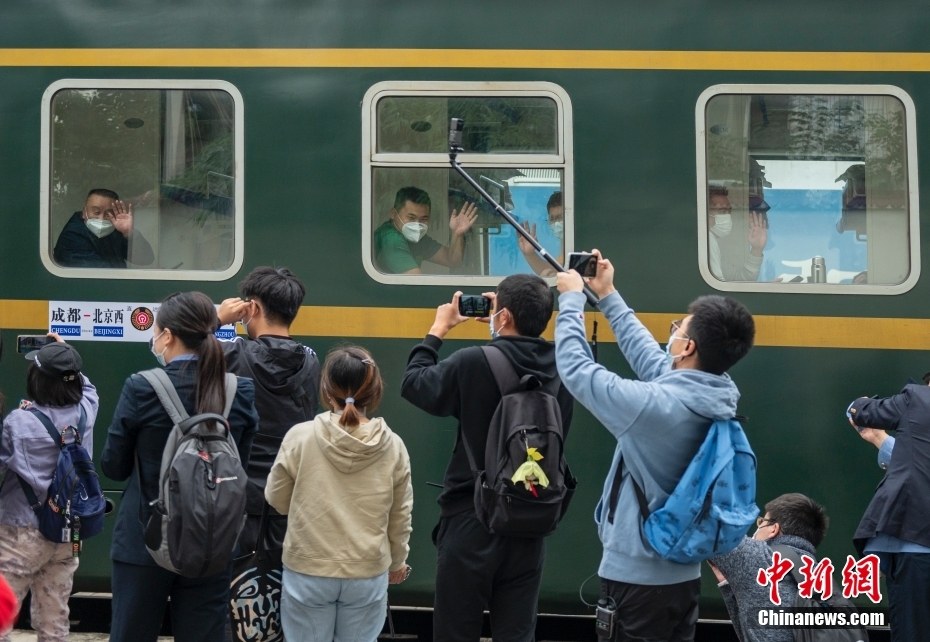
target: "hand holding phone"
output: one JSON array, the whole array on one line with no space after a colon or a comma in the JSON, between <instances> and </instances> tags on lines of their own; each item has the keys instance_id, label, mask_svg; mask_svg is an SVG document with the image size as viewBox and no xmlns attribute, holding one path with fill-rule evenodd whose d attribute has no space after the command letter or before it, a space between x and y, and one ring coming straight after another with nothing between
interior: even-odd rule
<instances>
[{"instance_id":1,"label":"hand holding phone","mask_svg":"<svg viewBox=\"0 0 930 642\"><path fill-rule=\"evenodd\" d=\"M492 308L492 303L490 298L480 295L462 295L459 300L458 308L461 315L468 317L488 317Z\"/></svg>"}]
</instances>

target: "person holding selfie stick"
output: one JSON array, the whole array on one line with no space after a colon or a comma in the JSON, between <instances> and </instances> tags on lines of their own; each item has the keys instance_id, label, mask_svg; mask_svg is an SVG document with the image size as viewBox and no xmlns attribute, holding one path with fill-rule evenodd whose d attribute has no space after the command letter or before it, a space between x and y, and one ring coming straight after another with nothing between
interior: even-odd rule
<instances>
[{"instance_id":1,"label":"person holding selfie stick","mask_svg":"<svg viewBox=\"0 0 930 642\"><path fill-rule=\"evenodd\" d=\"M464 313L487 316L491 341L487 344L499 350L518 378L533 377L544 386L557 382L554 344L541 337L553 313L554 294L544 280L535 275L521 274L506 277L494 293L484 293L491 312L482 311L474 301L460 309L461 291L437 309L435 320L426 337L411 351L400 394L413 404L431 415L458 419L456 441L439 496L440 520L432 535L438 552L433 628L436 642L474 642L480 638L485 607L490 611L494 639L531 642L534 638L538 598L545 555L544 537L522 538L493 534L478 520L474 495L475 481L466 448L470 449L480 470L485 468L485 454L491 420L502 396L488 358L480 347L463 348L440 362L439 351L449 330L470 320ZM561 415L563 436L567 434L572 419L573 399L560 382L556 397Z\"/></svg>"},{"instance_id":2,"label":"person holding selfie stick","mask_svg":"<svg viewBox=\"0 0 930 642\"><path fill-rule=\"evenodd\" d=\"M687 642L695 638L700 592L700 563L678 563L660 556L642 536L643 512L634 482L639 486L650 511L664 505L706 437L713 421L734 418L740 391L726 372L748 353L753 344L755 328L751 314L739 301L719 296L702 296L691 303L687 317L672 323L664 350L615 290L613 265L596 250L591 250L596 259L595 275L586 279L575 270L558 274L559 310L556 327L557 370L567 388L607 429L617 441L613 461L595 515L603 550L600 567L601 597L611 607L611 639L641 639ZM624 378L595 363L585 337L583 288L586 282L600 299L598 303L638 380Z\"/></svg>"}]
</instances>

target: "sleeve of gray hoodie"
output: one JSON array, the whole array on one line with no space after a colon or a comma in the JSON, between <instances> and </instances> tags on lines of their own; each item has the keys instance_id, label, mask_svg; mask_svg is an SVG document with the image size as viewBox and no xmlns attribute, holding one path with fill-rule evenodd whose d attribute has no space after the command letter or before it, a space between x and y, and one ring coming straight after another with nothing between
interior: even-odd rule
<instances>
[{"instance_id":1,"label":"sleeve of gray hoodie","mask_svg":"<svg viewBox=\"0 0 930 642\"><path fill-rule=\"evenodd\" d=\"M734 625L741 640L745 642L772 642L785 639L785 632L781 629L754 628L748 631L741 626L749 618L754 618L760 609L774 608L769 596L770 587L758 584L757 580L759 569L771 567L773 550L766 542L746 537L737 547L729 553L712 558L708 562L718 568L727 581L731 592L729 599L724 591L724 597ZM734 614L730 600L738 603ZM790 582L786 577L782 583Z\"/></svg>"},{"instance_id":2,"label":"sleeve of gray hoodie","mask_svg":"<svg viewBox=\"0 0 930 642\"><path fill-rule=\"evenodd\" d=\"M555 336L556 340L556 358L559 374L568 391L597 418L616 437L622 435L650 402L653 395L651 384L625 379L594 362L586 337L583 308L586 296L579 292L568 292L560 296ZM649 340L657 347L650 335Z\"/></svg>"}]
</instances>

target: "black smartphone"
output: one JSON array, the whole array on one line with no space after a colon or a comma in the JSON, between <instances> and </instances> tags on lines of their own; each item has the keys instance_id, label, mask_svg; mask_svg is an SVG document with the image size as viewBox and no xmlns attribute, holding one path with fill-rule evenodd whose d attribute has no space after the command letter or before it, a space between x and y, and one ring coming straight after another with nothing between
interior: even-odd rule
<instances>
[{"instance_id":1,"label":"black smartphone","mask_svg":"<svg viewBox=\"0 0 930 642\"><path fill-rule=\"evenodd\" d=\"M481 295L462 295L459 300L458 308L460 315L470 317L486 317L490 316L491 308L491 299Z\"/></svg>"},{"instance_id":2,"label":"black smartphone","mask_svg":"<svg viewBox=\"0 0 930 642\"><path fill-rule=\"evenodd\" d=\"M44 335L17 335L17 353L26 353L38 350L55 339Z\"/></svg>"},{"instance_id":3,"label":"black smartphone","mask_svg":"<svg viewBox=\"0 0 930 642\"><path fill-rule=\"evenodd\" d=\"M569 254L568 267L569 270L575 269L582 277L595 277L597 268L597 259L595 255L589 253L579 252L573 252Z\"/></svg>"}]
</instances>

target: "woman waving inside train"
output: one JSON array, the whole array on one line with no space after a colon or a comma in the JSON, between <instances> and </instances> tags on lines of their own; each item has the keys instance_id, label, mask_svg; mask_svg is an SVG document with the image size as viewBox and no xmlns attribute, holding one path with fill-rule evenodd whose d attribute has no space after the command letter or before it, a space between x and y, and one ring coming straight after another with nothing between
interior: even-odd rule
<instances>
[{"instance_id":1,"label":"woman waving inside train","mask_svg":"<svg viewBox=\"0 0 930 642\"><path fill-rule=\"evenodd\" d=\"M206 577L186 578L157 565L145 547L142 524L151 516L150 502L157 499L162 454L174 424L148 381L138 373L127 378L110 427L101 460L102 471L113 480L128 480L114 530L111 552L113 585L111 642L154 642L158 635L169 596L175 641L182 642L212 642L223 639L228 620L228 600L232 568L232 555L225 571ZM198 292L175 293L164 300L157 312L150 349L168 376L188 414L211 413L222 414L226 405L225 378L226 368L223 350L215 337L216 311L209 297ZM254 406L253 380L241 377L227 418L243 467L247 467L251 443L259 421Z\"/></svg>"}]
</instances>

